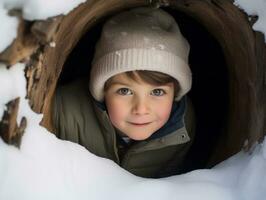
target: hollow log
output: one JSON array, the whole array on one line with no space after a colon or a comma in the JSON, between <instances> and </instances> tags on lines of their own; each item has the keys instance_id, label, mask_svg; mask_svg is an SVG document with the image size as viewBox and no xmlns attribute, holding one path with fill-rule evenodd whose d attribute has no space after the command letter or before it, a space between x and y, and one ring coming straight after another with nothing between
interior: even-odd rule
<instances>
[{"instance_id":1,"label":"hollow log","mask_svg":"<svg viewBox=\"0 0 266 200\"><path fill-rule=\"evenodd\" d=\"M265 79L266 71L266 50L263 36L260 32L253 31L251 26L254 22L254 17L250 22L247 15L233 5L233 1L229 0L165 0L161 1L139 0L91 0L82 4L65 16L59 16L43 21L37 21L30 23L21 20L20 27L18 33L18 37L9 48L0 54L0 61L4 62L8 65L12 65L16 62L21 61L27 63L27 98L29 98L32 109L36 112L45 114L42 123L49 130L53 129L50 116L51 101L60 75L64 68L64 64L67 58L78 42L93 26L103 21L109 16L126 9L139 6L152 6L154 7L165 6L172 9L176 12L181 12L191 17L204 27L217 41L220 45L226 61L226 67L228 71L228 101L229 103L227 120L223 128L223 134L218 138L218 142L209 159L209 164L213 165L225 159L239 151L244 147L249 150L255 142L261 141L264 135L266 127L266 121L265 117L266 109L265 103L266 85ZM7 143L14 135L19 134L14 123L16 114L12 114L13 117L9 118L9 128L3 128L11 131L1 132L1 135ZM12 109L11 113L16 113L16 109Z\"/></svg>"}]
</instances>

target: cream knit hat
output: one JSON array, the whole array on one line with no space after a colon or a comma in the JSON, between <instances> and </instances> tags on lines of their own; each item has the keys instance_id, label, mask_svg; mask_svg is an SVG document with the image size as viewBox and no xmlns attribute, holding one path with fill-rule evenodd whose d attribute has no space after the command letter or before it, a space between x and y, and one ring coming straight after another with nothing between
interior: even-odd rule
<instances>
[{"instance_id":1,"label":"cream knit hat","mask_svg":"<svg viewBox=\"0 0 266 200\"><path fill-rule=\"evenodd\" d=\"M190 90L192 81L190 69L188 65L189 44L188 43L181 33L178 26L173 17L163 10L146 7L141 7L120 13L107 21L103 27L101 37L96 46L96 50L92 64L90 80L90 91L92 95L97 101L104 101L104 84L108 79L117 74L128 71L139 70L147 70L161 72L169 75L176 79L180 85L180 90L176 98L177 101Z\"/></svg>"}]
</instances>

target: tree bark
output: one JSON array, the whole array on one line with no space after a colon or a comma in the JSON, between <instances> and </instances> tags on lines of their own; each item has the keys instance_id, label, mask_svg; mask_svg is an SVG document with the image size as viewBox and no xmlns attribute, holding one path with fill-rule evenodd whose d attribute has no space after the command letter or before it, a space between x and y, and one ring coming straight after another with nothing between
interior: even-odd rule
<instances>
[{"instance_id":1,"label":"tree bark","mask_svg":"<svg viewBox=\"0 0 266 200\"><path fill-rule=\"evenodd\" d=\"M19 126L17 123L17 115L19 107L19 103L20 99L19 98L15 98L17 99L12 100L6 104L6 110L5 110L2 118L0 124L0 134L3 139L7 144L11 144L16 146L19 147L21 142L21 139L22 137L27 124L26 118L24 116L21 120Z\"/></svg>"}]
</instances>

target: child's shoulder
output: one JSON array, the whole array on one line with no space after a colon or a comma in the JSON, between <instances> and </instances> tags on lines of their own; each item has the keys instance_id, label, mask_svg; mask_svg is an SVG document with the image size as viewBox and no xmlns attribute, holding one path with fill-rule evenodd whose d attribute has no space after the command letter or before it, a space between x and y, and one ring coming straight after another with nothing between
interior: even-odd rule
<instances>
[{"instance_id":1,"label":"child's shoulder","mask_svg":"<svg viewBox=\"0 0 266 200\"><path fill-rule=\"evenodd\" d=\"M80 115L81 117L81 113L85 111L89 111L93 112L91 106L92 108L92 103L90 98L88 87L88 81L87 81L83 79L79 79L81 80L74 81L70 83L60 86L56 89L56 91L54 99L54 108L56 111L58 116L59 115L64 115L64 118L75 118L73 117L79 118Z\"/></svg>"}]
</instances>

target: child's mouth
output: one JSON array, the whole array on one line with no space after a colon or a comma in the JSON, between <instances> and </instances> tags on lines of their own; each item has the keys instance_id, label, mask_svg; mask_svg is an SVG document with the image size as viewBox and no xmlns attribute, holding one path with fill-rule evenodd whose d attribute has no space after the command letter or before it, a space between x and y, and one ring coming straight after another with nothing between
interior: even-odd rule
<instances>
[{"instance_id":1,"label":"child's mouth","mask_svg":"<svg viewBox=\"0 0 266 200\"><path fill-rule=\"evenodd\" d=\"M131 122L129 123L135 126L145 126L151 123L152 122L141 123L137 123Z\"/></svg>"}]
</instances>

